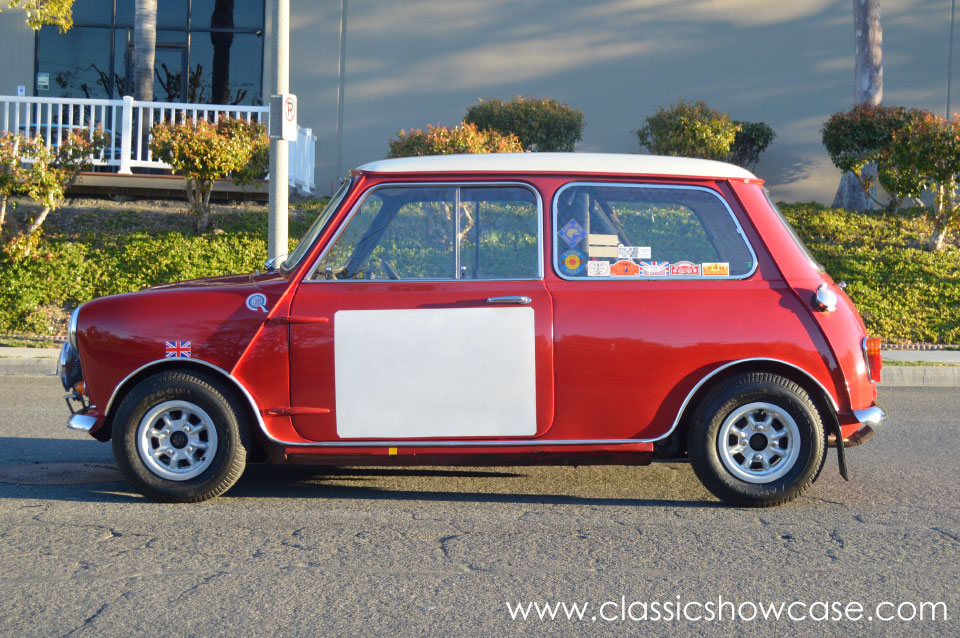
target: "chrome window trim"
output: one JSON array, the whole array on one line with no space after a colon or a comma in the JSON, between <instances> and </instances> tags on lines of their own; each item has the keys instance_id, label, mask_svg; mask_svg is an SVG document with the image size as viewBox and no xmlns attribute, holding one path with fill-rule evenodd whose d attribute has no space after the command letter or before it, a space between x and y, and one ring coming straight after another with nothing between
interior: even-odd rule
<instances>
[{"instance_id":1,"label":"chrome window trim","mask_svg":"<svg viewBox=\"0 0 960 638\"><path fill-rule=\"evenodd\" d=\"M218 372L230 381L244 395L253 411L261 431L265 438L272 443L288 447L356 447L360 448L371 447L546 447L557 446L624 445L657 442L670 436L679 424L684 412L695 395L708 381L719 373L736 365L752 362L769 362L785 365L802 373L822 390L835 411L839 409L833 397L819 381L800 367L782 360L770 358L744 358L719 366L705 376L692 388L683 401L669 430L659 437L640 439L605 439L559 440L526 439L512 440L446 440L428 441L420 440L306 441L294 442L278 439L267 430L257 403L244 385L223 368L200 359L190 359L190 362L201 364ZM171 363L171 359L164 358L150 362L129 373L116 387L103 414L108 415L119 390L133 377L142 371L162 363Z\"/></svg>"},{"instance_id":2,"label":"chrome window trim","mask_svg":"<svg viewBox=\"0 0 960 638\"><path fill-rule=\"evenodd\" d=\"M306 284L325 284L341 282L359 283L364 282L370 283L453 282L530 281L543 280L544 274L543 244L544 240L543 203L539 190L529 183L518 181L453 181L449 182L386 182L378 184L367 190L358 199L302 280ZM398 187L445 187L458 189L457 196L459 202L459 189L465 187L486 186L491 187L506 186L521 187L533 193L536 199L537 211L537 259L538 277L511 278L471 279L448 278L438 279L358 279L337 280L315 279L313 277L327 253L350 223L353 217L370 195L383 188Z\"/></svg>"},{"instance_id":3,"label":"chrome window trim","mask_svg":"<svg viewBox=\"0 0 960 638\"><path fill-rule=\"evenodd\" d=\"M569 281L719 281L744 280L752 277L758 269L757 255L732 209L722 195L714 189L700 186L659 184L632 182L628 183L622 182L575 181L566 183L555 192L552 203L552 224L551 243L552 267L555 274L562 279ZM720 277L694 276L674 276L658 277L654 276L618 277L611 276L607 277L569 276L562 273L558 266L558 241L556 235L558 226L558 202L560 194L567 189L576 186L584 186L670 190L691 190L707 192L715 197L720 201L734 223L738 233L751 254L753 265L752 269L744 275Z\"/></svg>"},{"instance_id":4,"label":"chrome window trim","mask_svg":"<svg viewBox=\"0 0 960 638\"><path fill-rule=\"evenodd\" d=\"M328 205L333 202L333 198L343 192L327 220L318 228L317 233L308 243L304 251L299 257L296 262L289 265L286 263L289 258L289 253L282 255L285 259L279 263L275 262L277 271L283 274L290 274L298 267L300 263L309 252L313 243L317 241L322 234L326 225L330 223L336 215L344 200L350 192L353 186L354 181L352 177L343 178L339 188L334 193ZM294 253L299 249L300 243L307 239L305 235L294 249ZM324 214L326 207L318 213L318 216Z\"/></svg>"}]
</instances>

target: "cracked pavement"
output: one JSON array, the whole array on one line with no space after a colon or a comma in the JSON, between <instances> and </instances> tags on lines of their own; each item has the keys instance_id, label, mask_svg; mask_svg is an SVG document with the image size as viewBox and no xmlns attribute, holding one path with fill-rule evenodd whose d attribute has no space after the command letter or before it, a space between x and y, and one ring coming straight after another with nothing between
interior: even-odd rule
<instances>
[{"instance_id":1,"label":"cracked pavement","mask_svg":"<svg viewBox=\"0 0 960 638\"><path fill-rule=\"evenodd\" d=\"M154 504L131 492L123 483L60 485L0 485L0 636L207 636L620 635L626 632L649 635L960 636L960 424L960 395L955 388L886 388L880 395L892 415L877 437L847 454L853 480L840 480L832 451L819 481L799 500L776 509L752 510L723 507L703 489L686 464L662 463L648 467L362 468L249 467L238 485L218 500L192 505ZM600 602L627 601L713 600L758 601L861 601L867 609L881 601L944 601L948 604L948 622L697 622L510 621L505 602L539 601ZM0 377L0 465L39 462L112 462L110 446L66 429L61 387L54 377Z\"/></svg>"}]
</instances>

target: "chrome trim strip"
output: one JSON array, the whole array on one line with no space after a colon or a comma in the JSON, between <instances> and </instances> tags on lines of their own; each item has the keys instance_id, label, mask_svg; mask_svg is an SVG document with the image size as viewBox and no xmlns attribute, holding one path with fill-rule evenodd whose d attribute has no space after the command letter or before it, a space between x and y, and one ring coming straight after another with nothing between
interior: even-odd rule
<instances>
[{"instance_id":1,"label":"chrome trim strip","mask_svg":"<svg viewBox=\"0 0 960 638\"><path fill-rule=\"evenodd\" d=\"M877 425L881 423L887 417L887 413L882 403L876 402L876 405L870 407L862 410L854 410L853 413L856 419L862 424L870 426Z\"/></svg>"},{"instance_id":2,"label":"chrome trim strip","mask_svg":"<svg viewBox=\"0 0 960 638\"><path fill-rule=\"evenodd\" d=\"M289 443L277 442L287 446L310 447L358 447L362 448L371 447L543 447L566 446L623 445L649 443L654 440L638 439L573 440L466 440L458 441L444 440L434 441L414 440L342 441L327 441L304 443Z\"/></svg>"},{"instance_id":3,"label":"chrome trim strip","mask_svg":"<svg viewBox=\"0 0 960 638\"><path fill-rule=\"evenodd\" d=\"M79 351L77 339L78 315L82 304L74 309L69 319L68 330L68 337L67 342L71 344L75 350Z\"/></svg>"},{"instance_id":4,"label":"chrome trim strip","mask_svg":"<svg viewBox=\"0 0 960 638\"><path fill-rule=\"evenodd\" d=\"M520 187L530 191L535 195L537 203L537 222L538 240L537 247L538 277L520 278L472 279L462 280L458 277L446 279L401 279L397 280L385 279L368 280L364 279L355 279L343 280L351 283L370 282L380 283L411 282L443 282L462 281L469 282L542 280L544 276L543 244L544 240L544 219L543 202L539 190L529 183L518 181L452 181L448 182L386 182L378 184L366 190L354 205L300 282L310 284L334 283L334 280L314 279L313 277L327 253L337 241L352 219L369 196L377 190L388 187L445 187L457 189L464 187L490 187L505 186Z\"/></svg>"},{"instance_id":5,"label":"chrome trim strip","mask_svg":"<svg viewBox=\"0 0 960 638\"><path fill-rule=\"evenodd\" d=\"M817 384L829 399L835 411L839 409L833 398L823 385L807 372L795 365L781 360L769 358L747 358L730 362L715 369L705 376L693 387L684 400L670 429L659 437L644 439L554 440L525 439L521 440L476 440L412 441L408 440L392 441L312 441L294 442L284 441L273 436L266 428L258 406L251 394L237 379L220 367L199 359L190 359L191 362L204 365L220 373L234 384L243 394L249 402L262 433L267 440L275 444L288 447L538 447L592 445L624 445L655 442L666 438L676 429L684 412L692 398L703 385L717 374L733 366L749 362L771 362L785 365L795 369ZM145 364L125 377L115 390L103 414L109 415L111 407L118 391L131 378L140 372L157 364L172 361L165 358Z\"/></svg>"},{"instance_id":6,"label":"chrome trim strip","mask_svg":"<svg viewBox=\"0 0 960 638\"><path fill-rule=\"evenodd\" d=\"M86 432L89 432L98 421L95 417L79 414L74 414L69 419L67 425L69 429Z\"/></svg>"},{"instance_id":7,"label":"chrome trim strip","mask_svg":"<svg viewBox=\"0 0 960 638\"><path fill-rule=\"evenodd\" d=\"M563 185L555 192L551 206L552 231L551 235L552 257L552 267L555 274L562 279L572 281L728 281L749 279L758 269L758 258L739 221L724 197L714 189L699 186L644 183L573 181ZM658 277L590 277L586 276L572 277L563 274L557 266L558 260L558 243L556 233L559 227L558 216L558 199L562 192L574 186L587 186L625 188L691 190L707 192L719 199L735 224L738 233L752 256L753 267L746 275L722 277L700 277L680 276Z\"/></svg>"}]
</instances>

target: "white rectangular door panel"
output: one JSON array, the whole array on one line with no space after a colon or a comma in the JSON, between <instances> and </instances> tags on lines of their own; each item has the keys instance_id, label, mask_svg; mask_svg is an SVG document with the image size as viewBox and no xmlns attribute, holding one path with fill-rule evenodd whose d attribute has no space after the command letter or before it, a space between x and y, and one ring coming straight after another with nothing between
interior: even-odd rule
<instances>
[{"instance_id":1,"label":"white rectangular door panel","mask_svg":"<svg viewBox=\"0 0 960 638\"><path fill-rule=\"evenodd\" d=\"M336 311L334 318L336 413L337 431L340 438L383 438L531 436L536 433L536 397L534 309L527 307Z\"/></svg>"}]
</instances>

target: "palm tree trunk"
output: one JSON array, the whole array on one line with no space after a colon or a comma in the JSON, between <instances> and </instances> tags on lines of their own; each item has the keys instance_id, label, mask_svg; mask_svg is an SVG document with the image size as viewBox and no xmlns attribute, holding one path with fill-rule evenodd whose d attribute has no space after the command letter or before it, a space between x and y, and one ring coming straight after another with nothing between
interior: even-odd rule
<instances>
[{"instance_id":1,"label":"palm tree trunk","mask_svg":"<svg viewBox=\"0 0 960 638\"><path fill-rule=\"evenodd\" d=\"M134 83L136 99L142 101L153 101L153 84L155 61L157 10L157 0L136 0L135 13L134 46Z\"/></svg>"}]
</instances>

